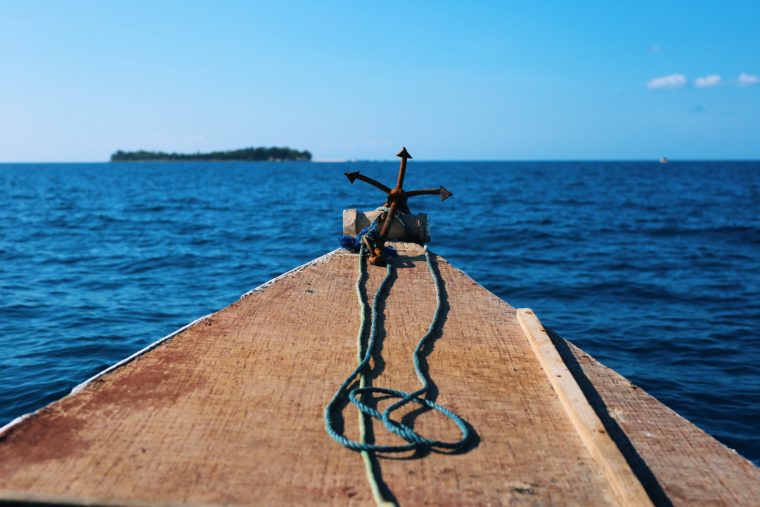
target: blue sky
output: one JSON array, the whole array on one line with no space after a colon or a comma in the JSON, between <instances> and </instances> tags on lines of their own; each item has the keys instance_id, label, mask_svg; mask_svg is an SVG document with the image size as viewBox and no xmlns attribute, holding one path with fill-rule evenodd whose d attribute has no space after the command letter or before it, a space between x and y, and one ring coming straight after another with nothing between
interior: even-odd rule
<instances>
[{"instance_id":1,"label":"blue sky","mask_svg":"<svg viewBox=\"0 0 760 507\"><path fill-rule=\"evenodd\" d=\"M0 161L102 161L118 148L193 151L279 144L312 151L317 159L389 159L404 144L417 159L502 160L690 158L760 158L760 82L760 1L517 2L398 2L100 1L0 1Z\"/></svg>"}]
</instances>

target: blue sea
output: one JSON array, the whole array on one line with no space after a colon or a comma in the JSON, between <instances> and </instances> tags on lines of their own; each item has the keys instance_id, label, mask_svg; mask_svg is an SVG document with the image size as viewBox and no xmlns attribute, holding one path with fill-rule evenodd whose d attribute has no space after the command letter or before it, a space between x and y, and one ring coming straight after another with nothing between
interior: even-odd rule
<instances>
[{"instance_id":1,"label":"blue sea","mask_svg":"<svg viewBox=\"0 0 760 507\"><path fill-rule=\"evenodd\" d=\"M409 188L446 186L455 195L445 203L426 195L409 201L413 210L430 213L432 248L513 306L533 308L546 325L624 375L730 447L760 464L760 235L760 162L554 162L428 163L411 160L405 186ZM0 172L0 425L61 397L86 378L196 318L226 306L252 287L337 247L343 208L371 209L383 203L383 195L360 181L351 186L342 173L357 170L390 184L396 181L397 162L335 163L226 163L50 164L3 164Z\"/></svg>"}]
</instances>

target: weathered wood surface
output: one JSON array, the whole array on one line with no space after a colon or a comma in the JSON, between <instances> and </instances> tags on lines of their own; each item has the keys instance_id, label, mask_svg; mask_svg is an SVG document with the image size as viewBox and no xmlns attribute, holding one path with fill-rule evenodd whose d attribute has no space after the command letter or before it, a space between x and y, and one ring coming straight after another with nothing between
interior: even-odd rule
<instances>
[{"instance_id":1,"label":"weathered wood surface","mask_svg":"<svg viewBox=\"0 0 760 507\"><path fill-rule=\"evenodd\" d=\"M533 312L529 309L517 309L517 318L547 378L591 456L596 460L598 467L603 473L614 491L619 504L627 506L641 506L652 505L646 492L619 448L609 435L606 429L558 352L546 331Z\"/></svg>"},{"instance_id":2,"label":"weathered wood surface","mask_svg":"<svg viewBox=\"0 0 760 507\"><path fill-rule=\"evenodd\" d=\"M645 486L655 498L666 499L674 505L737 506L760 506L760 469L716 440L613 370L603 365L581 350L565 340L555 337L555 343L569 368L580 383L585 395L602 419L608 431L629 460Z\"/></svg>"},{"instance_id":3,"label":"weathered wood surface","mask_svg":"<svg viewBox=\"0 0 760 507\"><path fill-rule=\"evenodd\" d=\"M0 498L46 502L133 504L305 504L372 505L360 456L334 443L324 432L322 409L356 361L356 334L359 318L355 293L356 255L335 253L253 293L7 430L0 437ZM615 493L603 469L590 454L540 364L516 318L515 310L440 258L437 263L445 284L447 312L443 332L427 359L438 394L437 401L467 419L477 431L480 443L468 452L456 455L432 454L415 459L381 459L382 477L395 497L403 505L616 505ZM760 471L616 374L558 338L553 339L581 388L649 493L662 504L666 496L676 505L756 505L760 496ZM434 288L420 250L406 250L384 307L382 358L374 384L408 390L418 387L410 359L413 348L426 329L435 309ZM457 431L446 419L428 412L414 421L419 432L438 438L456 439ZM345 409L346 434L358 437L356 413ZM385 270L370 267L368 292L372 295ZM377 442L396 442L375 424Z\"/></svg>"}]
</instances>

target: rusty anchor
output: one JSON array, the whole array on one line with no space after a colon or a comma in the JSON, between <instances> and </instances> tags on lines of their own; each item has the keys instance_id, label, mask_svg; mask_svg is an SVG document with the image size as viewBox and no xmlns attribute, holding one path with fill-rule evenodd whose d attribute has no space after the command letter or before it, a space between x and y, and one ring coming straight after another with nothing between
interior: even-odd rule
<instances>
[{"instance_id":1,"label":"rusty anchor","mask_svg":"<svg viewBox=\"0 0 760 507\"><path fill-rule=\"evenodd\" d=\"M373 237L363 236L362 240L367 249L370 264L380 266L385 264L386 260L383 254L383 248L391 226L397 214L409 214L408 198L420 195L439 195L442 202L454 195L442 186L436 189L426 189L407 191L403 190L403 185L408 160L413 158L404 147L396 156L401 158L400 166L396 186L391 188L369 177L362 174L358 171L344 173L352 184L357 180L363 181L388 194L385 204L386 211L378 217L378 223L383 223L379 233Z\"/></svg>"}]
</instances>

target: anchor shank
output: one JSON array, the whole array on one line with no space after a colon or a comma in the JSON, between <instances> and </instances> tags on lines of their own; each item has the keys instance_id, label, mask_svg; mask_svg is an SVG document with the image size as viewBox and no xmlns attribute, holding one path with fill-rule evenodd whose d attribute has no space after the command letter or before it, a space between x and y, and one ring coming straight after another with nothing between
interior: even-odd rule
<instances>
[{"instance_id":1,"label":"anchor shank","mask_svg":"<svg viewBox=\"0 0 760 507\"><path fill-rule=\"evenodd\" d=\"M382 228L380 232L380 239L384 242L386 237L387 237L398 207L398 202L394 201L390 206Z\"/></svg>"},{"instance_id":2,"label":"anchor shank","mask_svg":"<svg viewBox=\"0 0 760 507\"><path fill-rule=\"evenodd\" d=\"M407 162L407 158L402 158L401 161L396 188L399 189L403 188L403 183L405 175L406 168Z\"/></svg>"}]
</instances>

